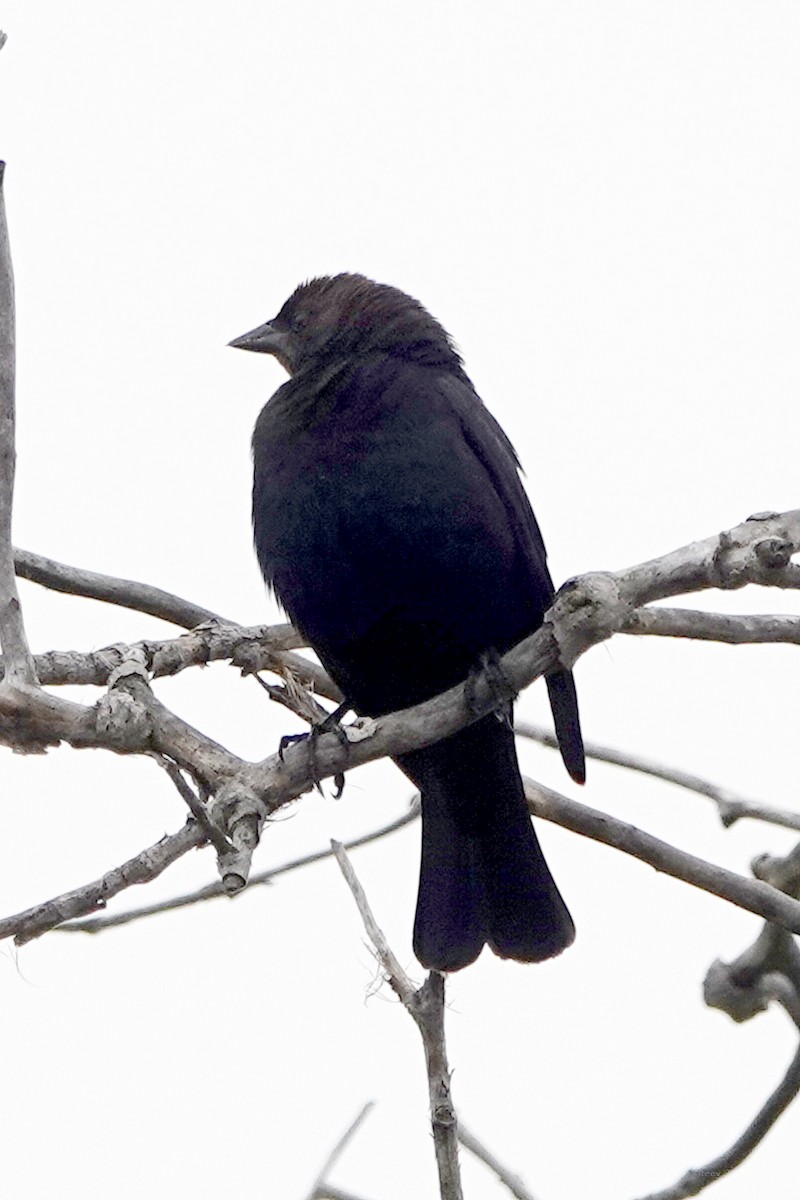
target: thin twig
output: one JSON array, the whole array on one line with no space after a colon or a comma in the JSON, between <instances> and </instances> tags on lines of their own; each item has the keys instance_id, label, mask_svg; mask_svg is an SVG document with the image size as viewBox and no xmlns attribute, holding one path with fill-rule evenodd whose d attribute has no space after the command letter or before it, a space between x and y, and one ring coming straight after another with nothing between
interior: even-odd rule
<instances>
[{"instance_id":1,"label":"thin twig","mask_svg":"<svg viewBox=\"0 0 800 1200\"><path fill-rule=\"evenodd\" d=\"M690 1170L672 1186L656 1193L650 1193L641 1200L681 1200L698 1195L701 1191L735 1169L752 1153L800 1091L800 1048L798 1048L782 1080L745 1131L726 1152L702 1167Z\"/></svg>"},{"instance_id":2,"label":"thin twig","mask_svg":"<svg viewBox=\"0 0 800 1200\"><path fill-rule=\"evenodd\" d=\"M793 938L785 930L765 922L757 940L731 963L714 962L709 969L704 982L704 997L706 1004L726 1012L736 1022L744 1022L764 1011L772 1001L781 1004L796 1027L800 1030L800 953ZM703 1167L690 1170L668 1189L648 1196L644 1200L683 1200L697 1194L735 1168L752 1153L775 1122L800 1091L800 1046L797 1051L782 1081L750 1124L729 1150Z\"/></svg>"},{"instance_id":3,"label":"thin twig","mask_svg":"<svg viewBox=\"0 0 800 1200\"><path fill-rule=\"evenodd\" d=\"M396 756L437 742L496 708L496 691L481 677L403 712L383 717L359 728L345 746L333 733L319 736L311 754L307 746L291 746L282 759L276 754L260 763L247 764L173 714L150 693L136 695L136 680L129 684L149 719L124 724L107 710L101 723L95 710L39 692L23 697L0 689L0 739L19 749L28 738L46 745L64 741L76 747L105 747L119 753L159 752L173 760L213 796L222 813L238 814L248 808L248 857L257 839L260 823L280 807L306 791L312 783L377 758ZM789 587L799 581L790 556L800 548L800 510L753 519L726 532L622 572L585 576L560 592L541 629L504 655L500 663L511 687L519 690L558 665L568 665L588 649L624 627L633 609L646 602L694 589L743 586L747 582ZM800 933L800 904L763 886L694 860L691 882L723 896ZM592 835L618 846L642 857L641 834L594 814ZM585 825L584 817L566 807L556 819L568 826L572 820ZM240 887L249 867L228 874ZM234 830L224 826L235 842Z\"/></svg>"},{"instance_id":4,"label":"thin twig","mask_svg":"<svg viewBox=\"0 0 800 1200\"><path fill-rule=\"evenodd\" d=\"M800 813L775 808L747 798L741 794L688 772L661 764L637 754L587 741L584 748L588 758L618 766L657 778L708 797L716 803L722 823L728 828L740 819L754 819L800 831ZM553 749L559 748L556 738L552 731L533 722L516 720L515 733Z\"/></svg>"},{"instance_id":5,"label":"thin twig","mask_svg":"<svg viewBox=\"0 0 800 1200\"><path fill-rule=\"evenodd\" d=\"M111 928L129 924L146 917L194 905L198 903L227 896L221 882L217 881L200 889L169 900L113 915L108 915L70 922L57 928L56 932L74 933L79 932L95 934ZM252 875L243 891L247 891L269 884L279 876L332 857L335 853L331 847L297 858L273 868ZM346 849L351 850L383 838L405 827L419 816L418 802L404 815L366 834L344 843Z\"/></svg>"},{"instance_id":6,"label":"thin twig","mask_svg":"<svg viewBox=\"0 0 800 1200\"><path fill-rule=\"evenodd\" d=\"M282 761L276 756L258 765L245 764L183 722L150 695L143 696L143 702L149 705L153 724L152 744L145 749L156 749L190 771L194 778L211 788L214 783L261 797L270 813L308 788L312 772L318 780L367 761L429 744L464 724L463 686L405 712L376 721L368 736L349 744L345 757L339 740L333 735L321 735L316 746L313 766L304 747L290 747ZM535 790L535 808L548 819L629 853L658 868L800 934L800 904L758 880L749 880L678 850L630 826L541 787ZM546 653L538 650L539 634L528 640L534 652L528 658L520 650L517 668L531 672L531 659L537 669ZM88 726L79 706L71 706L79 711L80 745L103 745L107 742ZM516 650L503 661L515 662ZM547 630L540 634L546 645Z\"/></svg>"},{"instance_id":7,"label":"thin twig","mask_svg":"<svg viewBox=\"0 0 800 1200\"><path fill-rule=\"evenodd\" d=\"M314 1195L314 1200L364 1200L362 1197L329 1184L322 1184Z\"/></svg>"},{"instance_id":8,"label":"thin twig","mask_svg":"<svg viewBox=\"0 0 800 1200\"><path fill-rule=\"evenodd\" d=\"M526 1188L519 1176L512 1172L493 1155L471 1131L466 1128L462 1120L458 1122L458 1139L461 1144L488 1167L517 1200L535 1200L532 1193Z\"/></svg>"},{"instance_id":9,"label":"thin twig","mask_svg":"<svg viewBox=\"0 0 800 1200\"><path fill-rule=\"evenodd\" d=\"M231 844L222 831L213 823L202 799L194 791L185 779L178 765L162 755L153 754L154 760L164 769L192 814L204 830L209 841L219 853L227 853L232 849Z\"/></svg>"},{"instance_id":10,"label":"thin twig","mask_svg":"<svg viewBox=\"0 0 800 1200\"><path fill-rule=\"evenodd\" d=\"M3 180L6 163L0 163L0 641L6 664L5 683L11 687L34 687L37 682L32 658L26 637L14 573L11 534L15 464L15 324L14 285L5 207Z\"/></svg>"},{"instance_id":11,"label":"thin twig","mask_svg":"<svg viewBox=\"0 0 800 1200\"><path fill-rule=\"evenodd\" d=\"M372 945L391 986L419 1028L426 1058L431 1120L439 1178L441 1200L463 1200L458 1153L457 1119L451 1096L449 1068L446 1051L444 1023L445 999L445 975L432 970L423 985L417 990L401 966L377 923L343 846L339 843L332 842L338 863L354 897Z\"/></svg>"},{"instance_id":12,"label":"thin twig","mask_svg":"<svg viewBox=\"0 0 800 1200\"><path fill-rule=\"evenodd\" d=\"M95 651L52 651L36 655L34 661L39 681L46 686L71 685L106 686L109 676L124 658L137 651L143 652L152 678L173 676L188 668L217 661L229 661L246 675L267 670L304 685L339 704L343 697L321 666L302 656L291 652L291 648L301 645L303 640L289 624L250 627L207 622L176 638L157 640L149 639L129 644L118 643ZM4 667L0 659L0 675Z\"/></svg>"},{"instance_id":13,"label":"thin twig","mask_svg":"<svg viewBox=\"0 0 800 1200\"><path fill-rule=\"evenodd\" d=\"M332 840L331 848L346 881L352 893L378 960L386 973L390 984L400 1000L409 1011L414 1007L417 989L394 954L370 907L365 894L342 843Z\"/></svg>"},{"instance_id":14,"label":"thin twig","mask_svg":"<svg viewBox=\"0 0 800 1200\"><path fill-rule=\"evenodd\" d=\"M621 632L626 634L708 640L731 645L780 643L785 644L800 644L800 617L792 615L762 614L726 614L678 608L641 608L635 611Z\"/></svg>"},{"instance_id":15,"label":"thin twig","mask_svg":"<svg viewBox=\"0 0 800 1200\"><path fill-rule=\"evenodd\" d=\"M785 927L793 932L800 933L800 903L760 880L751 880L679 849L633 826L563 796L529 779L524 779L526 796L534 814L635 857L662 872Z\"/></svg>"},{"instance_id":16,"label":"thin twig","mask_svg":"<svg viewBox=\"0 0 800 1200\"><path fill-rule=\"evenodd\" d=\"M208 621L216 621L233 624L209 610L154 586L73 567L15 547L13 554L17 575L51 590L84 597L143 612L173 624L189 629Z\"/></svg>"},{"instance_id":17,"label":"thin twig","mask_svg":"<svg viewBox=\"0 0 800 1200\"><path fill-rule=\"evenodd\" d=\"M535 814L640 859L655 868L800 934L800 903L760 880L751 880L681 850L635 827L565 797L530 780L526 780L526 794ZM64 926L64 932L98 932L167 911L188 906L226 894L219 882L183 896L118 915L98 917ZM328 857L332 851L323 850L253 876L247 886L251 888L265 884L279 875ZM348 844L352 848L387 835L413 820L416 813L409 813L396 821ZM18 917L0 923L0 930L6 928L5 936L22 932L24 925L11 926Z\"/></svg>"},{"instance_id":18,"label":"thin twig","mask_svg":"<svg viewBox=\"0 0 800 1200\"><path fill-rule=\"evenodd\" d=\"M70 919L81 916L105 907L109 899L133 884L149 883L170 865L189 851L202 845L206 839L206 833L196 821L190 820L179 832L164 837L126 862L103 875L100 879L0 921L0 940L13 935L17 945L22 945Z\"/></svg>"},{"instance_id":19,"label":"thin twig","mask_svg":"<svg viewBox=\"0 0 800 1200\"><path fill-rule=\"evenodd\" d=\"M339 1159L374 1106L374 1101L368 1101L350 1124L330 1153L317 1176L309 1192L309 1200L319 1200L323 1194L322 1189L328 1174Z\"/></svg>"}]
</instances>

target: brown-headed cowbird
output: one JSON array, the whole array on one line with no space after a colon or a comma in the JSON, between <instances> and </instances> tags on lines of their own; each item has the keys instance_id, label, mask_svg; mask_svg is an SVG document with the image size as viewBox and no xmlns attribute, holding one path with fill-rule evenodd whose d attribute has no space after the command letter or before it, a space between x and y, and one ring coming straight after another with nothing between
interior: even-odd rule
<instances>
[{"instance_id":1,"label":"brown-headed cowbird","mask_svg":"<svg viewBox=\"0 0 800 1200\"><path fill-rule=\"evenodd\" d=\"M402 292L352 273L312 280L296 289L275 319L231 342L232 346L274 355L292 376L264 407L255 426L253 512L255 544L263 576L355 710L373 717L414 705L464 681L488 652L503 653L539 627L554 594L542 537L520 481L518 461L510 442L479 399L446 332L420 304ZM475 960L485 942L499 955L522 961L540 961L561 952L574 938L574 925L543 858L526 806L509 715L490 715L428 748L398 756L397 764L420 789L422 800L422 858L414 937L415 954L425 967L452 972ZM572 674L562 670L546 678L561 752L572 778L582 782L586 771Z\"/></svg>"}]
</instances>

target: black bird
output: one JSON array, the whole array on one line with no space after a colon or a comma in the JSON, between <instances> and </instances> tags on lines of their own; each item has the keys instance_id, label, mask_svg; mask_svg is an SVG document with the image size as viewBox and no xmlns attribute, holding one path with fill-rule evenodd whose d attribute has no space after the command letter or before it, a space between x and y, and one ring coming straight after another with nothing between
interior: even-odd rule
<instances>
[{"instance_id":1,"label":"black bird","mask_svg":"<svg viewBox=\"0 0 800 1200\"><path fill-rule=\"evenodd\" d=\"M503 653L539 627L554 595L541 534L522 486L514 448L473 389L449 335L419 303L402 292L354 273L314 279L298 287L274 319L231 342L231 346L274 355L291 376L264 407L255 426L253 512L255 547L264 577L356 712L377 717L423 701L466 679L487 653ZM486 942L499 956L533 962L556 955L574 940L574 925L541 853L525 802L509 712L507 720L490 715L435 745L397 757L397 764L420 789L422 800L422 858L413 947L421 964L450 972L473 962ZM560 669L546 680L562 756L572 778L582 783L586 770L572 673Z\"/></svg>"}]
</instances>

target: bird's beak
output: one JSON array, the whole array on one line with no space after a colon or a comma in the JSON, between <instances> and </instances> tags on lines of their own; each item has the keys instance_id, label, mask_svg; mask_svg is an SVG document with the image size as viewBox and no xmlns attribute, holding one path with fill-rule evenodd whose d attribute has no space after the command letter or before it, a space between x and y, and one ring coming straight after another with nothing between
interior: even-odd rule
<instances>
[{"instance_id":1,"label":"bird's beak","mask_svg":"<svg viewBox=\"0 0 800 1200\"><path fill-rule=\"evenodd\" d=\"M283 362L289 358L288 331L276 328L272 323L268 322L244 334L228 343L231 347L273 355Z\"/></svg>"}]
</instances>

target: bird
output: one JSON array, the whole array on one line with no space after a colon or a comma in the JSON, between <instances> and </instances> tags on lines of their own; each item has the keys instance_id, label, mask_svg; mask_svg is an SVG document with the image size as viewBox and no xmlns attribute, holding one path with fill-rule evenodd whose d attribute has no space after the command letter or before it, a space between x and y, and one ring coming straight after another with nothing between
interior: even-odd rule
<instances>
[{"instance_id":1,"label":"bird","mask_svg":"<svg viewBox=\"0 0 800 1200\"><path fill-rule=\"evenodd\" d=\"M253 534L262 577L357 714L377 717L418 704L470 678L489 655L499 656L540 627L554 595L543 539L521 481L519 461L509 439L476 393L452 338L423 305L399 289L353 272L313 278L297 287L274 318L228 343L233 347L274 356L291 376L264 405L253 431ZM525 962L548 960L573 943L573 921L545 861L527 807L516 753L510 704L430 746L398 755L394 760L421 794L422 846L413 942L416 958L427 969L451 973L473 962L486 944L500 957ZM558 668L546 677L561 756L572 779L584 782L585 761L574 680L570 671Z\"/></svg>"}]
</instances>

